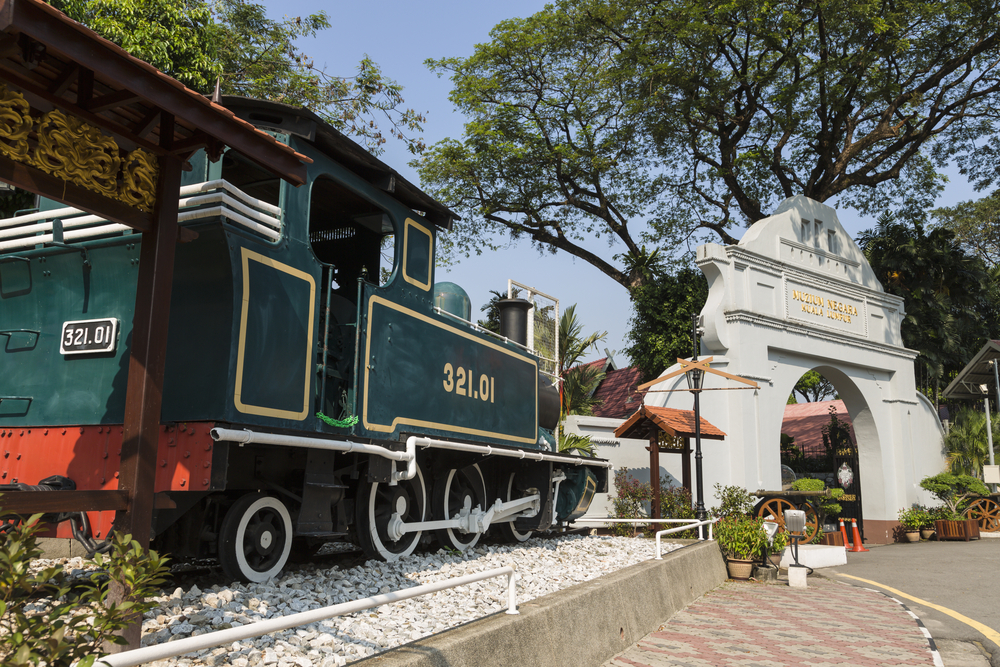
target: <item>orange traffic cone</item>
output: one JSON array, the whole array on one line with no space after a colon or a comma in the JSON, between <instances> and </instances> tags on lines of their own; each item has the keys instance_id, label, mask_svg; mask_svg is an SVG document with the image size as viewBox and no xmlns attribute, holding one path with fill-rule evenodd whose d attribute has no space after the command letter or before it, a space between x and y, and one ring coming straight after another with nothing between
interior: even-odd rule
<instances>
[{"instance_id":1,"label":"orange traffic cone","mask_svg":"<svg viewBox=\"0 0 1000 667\"><path fill-rule=\"evenodd\" d=\"M840 532L841 532L845 549L849 549L851 546L843 519L841 518L839 522L840 524Z\"/></svg>"},{"instance_id":2,"label":"orange traffic cone","mask_svg":"<svg viewBox=\"0 0 1000 667\"><path fill-rule=\"evenodd\" d=\"M853 537L853 547L848 551L855 552L866 552L870 551L862 546L862 539L859 532L856 519L852 519L853 529L852 533Z\"/></svg>"}]
</instances>

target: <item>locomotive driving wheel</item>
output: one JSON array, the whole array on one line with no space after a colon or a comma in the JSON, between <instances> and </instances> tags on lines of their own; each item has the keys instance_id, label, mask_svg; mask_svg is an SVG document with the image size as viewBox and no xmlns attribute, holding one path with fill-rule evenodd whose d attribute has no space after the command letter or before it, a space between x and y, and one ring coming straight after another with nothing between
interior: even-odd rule
<instances>
[{"instance_id":1,"label":"locomotive driving wheel","mask_svg":"<svg viewBox=\"0 0 1000 667\"><path fill-rule=\"evenodd\" d=\"M250 493L242 496L230 507L221 524L219 540L218 557L224 573L232 579L247 582L263 582L279 574L288 559L292 544L292 525L289 513L283 502L278 498L260 493Z\"/></svg>"},{"instance_id":2,"label":"locomotive driving wheel","mask_svg":"<svg viewBox=\"0 0 1000 667\"><path fill-rule=\"evenodd\" d=\"M754 510L756 516L775 523L779 524L779 531L786 531L784 513L785 509L796 509L803 510L806 514L806 523L803 537L800 542L805 544L809 544L819 530L818 514L812 504L806 501L797 505L785 498L780 497L766 498L758 503Z\"/></svg>"},{"instance_id":3,"label":"locomotive driving wheel","mask_svg":"<svg viewBox=\"0 0 1000 667\"><path fill-rule=\"evenodd\" d=\"M987 532L992 532L1000 530L1000 505L992 498L978 498L971 502L966 512L966 516L977 521L981 530Z\"/></svg>"},{"instance_id":4,"label":"locomotive driving wheel","mask_svg":"<svg viewBox=\"0 0 1000 667\"><path fill-rule=\"evenodd\" d=\"M501 540L507 542L524 542L533 536L533 531L519 531L515 526L515 521L512 521L495 524ZM511 473L507 481L504 498L505 502L519 498L532 494L519 491L516 487L515 481L516 477L516 473Z\"/></svg>"},{"instance_id":5,"label":"locomotive driving wheel","mask_svg":"<svg viewBox=\"0 0 1000 667\"><path fill-rule=\"evenodd\" d=\"M379 482L367 482L363 474L355 504L355 520L359 545L367 557L380 560L391 561L412 554L420 539L423 531L405 532L395 540L389 525L396 516L404 523L426 521L426 492L423 475L418 464L414 477L409 480L399 480L395 486Z\"/></svg>"},{"instance_id":6,"label":"locomotive driving wheel","mask_svg":"<svg viewBox=\"0 0 1000 667\"><path fill-rule=\"evenodd\" d=\"M474 509L486 510L485 482L480 467L476 464L459 469L452 469L443 477L437 479L434 485L432 508L435 520L455 519L461 516L467 516ZM463 551L473 547L477 542L482 532L463 532L457 528L448 528L434 531L435 536L442 545Z\"/></svg>"}]
</instances>

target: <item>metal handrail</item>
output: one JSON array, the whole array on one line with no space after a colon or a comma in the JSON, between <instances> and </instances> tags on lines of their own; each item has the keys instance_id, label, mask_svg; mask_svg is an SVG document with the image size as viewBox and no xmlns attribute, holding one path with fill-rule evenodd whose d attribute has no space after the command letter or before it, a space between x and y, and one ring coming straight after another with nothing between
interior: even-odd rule
<instances>
[{"instance_id":1,"label":"metal handrail","mask_svg":"<svg viewBox=\"0 0 1000 667\"><path fill-rule=\"evenodd\" d=\"M499 576L507 576L507 588L508 606L506 614L518 615L515 588L516 571L510 566L444 580L350 602L284 616L276 619L262 620L244 626L213 632L101 657L97 661L109 667L128 667L179 656L185 654L304 625L308 625L337 616L355 612Z\"/></svg>"},{"instance_id":2,"label":"metal handrail","mask_svg":"<svg viewBox=\"0 0 1000 667\"><path fill-rule=\"evenodd\" d=\"M655 534L656 540L656 554L655 559L661 560L661 535L676 533L695 528L699 528L699 541L705 541L704 531L700 527L709 525L708 540L713 540L713 532L712 525L719 520L715 518L709 520L701 521L694 519L656 519L652 518L634 519L623 519L607 517L608 518L583 518L575 519L573 523L621 523L652 524L666 523L671 524L684 524L678 527L659 531Z\"/></svg>"},{"instance_id":3,"label":"metal handrail","mask_svg":"<svg viewBox=\"0 0 1000 667\"><path fill-rule=\"evenodd\" d=\"M656 560L662 560L661 551L661 536L697 527L699 530L699 539L704 541L704 535L701 526L709 525L707 540L713 541L713 524L718 521L718 517L710 519L698 522L681 527L668 529L662 531L658 531L655 536L656 542Z\"/></svg>"}]
</instances>

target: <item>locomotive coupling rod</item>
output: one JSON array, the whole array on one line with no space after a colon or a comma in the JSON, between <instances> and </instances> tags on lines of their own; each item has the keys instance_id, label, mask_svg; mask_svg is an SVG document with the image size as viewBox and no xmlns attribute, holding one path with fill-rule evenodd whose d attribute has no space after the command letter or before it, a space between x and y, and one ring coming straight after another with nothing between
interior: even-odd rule
<instances>
[{"instance_id":1,"label":"locomotive coupling rod","mask_svg":"<svg viewBox=\"0 0 1000 667\"><path fill-rule=\"evenodd\" d=\"M512 500L505 503L499 499L484 512L478 506L474 509L464 508L451 519L415 522L403 522L398 513L394 513L387 524L387 535L391 541L397 541L407 533L430 530L456 529L465 534L471 533L476 534L483 533L494 523L510 520L516 517L531 517L537 515L540 505L540 496L536 494Z\"/></svg>"}]
</instances>

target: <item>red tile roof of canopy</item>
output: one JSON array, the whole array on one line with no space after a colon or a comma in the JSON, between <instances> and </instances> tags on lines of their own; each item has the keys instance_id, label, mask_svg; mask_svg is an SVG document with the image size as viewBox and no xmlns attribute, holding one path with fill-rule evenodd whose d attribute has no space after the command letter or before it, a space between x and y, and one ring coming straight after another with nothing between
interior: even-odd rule
<instances>
[{"instance_id":1,"label":"red tile roof of canopy","mask_svg":"<svg viewBox=\"0 0 1000 667\"><path fill-rule=\"evenodd\" d=\"M817 457L826 455L826 451L822 438L822 427L831 421L829 411L831 406L836 408L838 418L851 426L851 438L856 441L850 416L842 399L833 401L811 402L786 405L785 409L781 432L795 438L794 444L808 457Z\"/></svg>"},{"instance_id":2,"label":"red tile roof of canopy","mask_svg":"<svg viewBox=\"0 0 1000 667\"><path fill-rule=\"evenodd\" d=\"M647 438L653 427L664 431L671 435L685 437L695 437L695 419L693 410L680 410L646 405L642 405L633 415L615 430L615 438ZM701 437L705 439L723 440L727 435L702 417L700 421Z\"/></svg>"}]
</instances>

